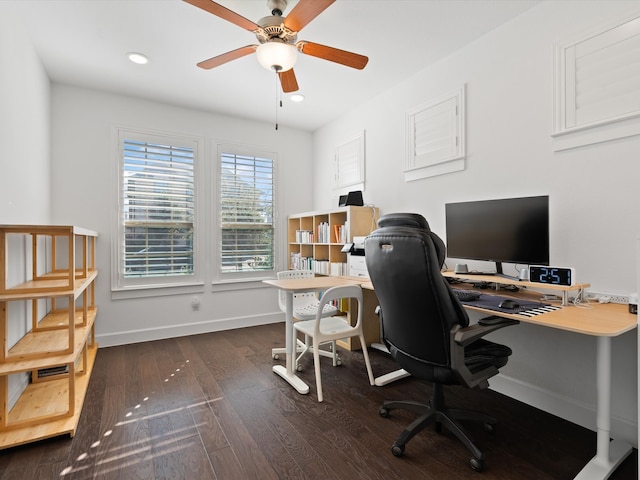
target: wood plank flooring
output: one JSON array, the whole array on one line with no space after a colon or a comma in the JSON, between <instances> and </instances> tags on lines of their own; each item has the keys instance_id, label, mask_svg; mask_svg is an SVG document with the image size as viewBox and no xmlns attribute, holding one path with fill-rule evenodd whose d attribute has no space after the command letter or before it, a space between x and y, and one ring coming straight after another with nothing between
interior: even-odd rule
<instances>
[{"instance_id":1,"label":"wood plank flooring","mask_svg":"<svg viewBox=\"0 0 640 480\"><path fill-rule=\"evenodd\" d=\"M49 479L124 479L128 480L183 479L187 480L306 479L420 479L553 480L572 479L595 452L595 433L491 391L471 391L457 387L445 388L448 405L482 410L495 416L500 422L494 433L484 432L481 427L469 426L486 458L486 469L480 474L470 469L468 451L446 431L438 435L432 428L411 439L402 458L392 456L390 445L415 415L397 410L387 419L378 416L378 409L384 398L426 400L432 387L410 378L382 387L369 387L361 352L340 351L344 365L334 368L329 359L323 358L322 374L325 402L317 403L312 358L304 358L301 376L311 387L310 395L301 396L270 370L273 364L284 360L271 360L270 348L284 344L284 324L277 324L100 349L76 436L64 436L0 452L0 480ZM636 479L637 454L636 450L610 478L617 480ZM396 369L392 359L381 352L370 351L375 376Z\"/></svg>"}]
</instances>

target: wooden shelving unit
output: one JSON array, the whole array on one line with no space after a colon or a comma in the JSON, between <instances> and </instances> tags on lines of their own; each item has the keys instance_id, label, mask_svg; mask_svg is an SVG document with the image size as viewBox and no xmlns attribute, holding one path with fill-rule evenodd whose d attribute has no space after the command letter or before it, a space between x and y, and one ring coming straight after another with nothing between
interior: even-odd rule
<instances>
[{"instance_id":1,"label":"wooden shelving unit","mask_svg":"<svg viewBox=\"0 0 640 480\"><path fill-rule=\"evenodd\" d=\"M366 236L377 228L377 222L379 214L378 208L374 207L346 206L327 211L308 212L288 216L288 247L289 261L288 268L295 270L311 270L320 275L349 276L347 257L347 253L342 251L345 244L353 242L354 236ZM365 322L365 337L377 342L379 338L379 325L376 317L375 321L371 320ZM361 349L360 340L356 337L338 341L341 347L350 350ZM357 315L357 302L350 301L345 310L351 321L355 322L355 315Z\"/></svg>"},{"instance_id":2,"label":"wooden shelving unit","mask_svg":"<svg viewBox=\"0 0 640 480\"><path fill-rule=\"evenodd\" d=\"M349 275L347 264L347 253L341 251L345 244L353 241L353 236L365 236L375 229L378 216L378 209L374 207L347 206L328 211L309 212L288 216L288 239L289 269L306 269L311 270L318 274L331 275Z\"/></svg>"},{"instance_id":3,"label":"wooden shelving unit","mask_svg":"<svg viewBox=\"0 0 640 480\"><path fill-rule=\"evenodd\" d=\"M96 232L73 226L3 225L0 229L0 331L3 337L0 351L0 449L64 434L74 435L79 419L97 351L94 328L97 311L94 286L98 273L95 264ZM30 280L10 286L9 260L16 254L10 250L16 245L25 245L25 263L31 266ZM13 319L11 313L15 305L18 311L30 312L32 328L13 345L8 345ZM9 378L12 374L29 376L28 384L14 405L10 408Z\"/></svg>"}]
</instances>

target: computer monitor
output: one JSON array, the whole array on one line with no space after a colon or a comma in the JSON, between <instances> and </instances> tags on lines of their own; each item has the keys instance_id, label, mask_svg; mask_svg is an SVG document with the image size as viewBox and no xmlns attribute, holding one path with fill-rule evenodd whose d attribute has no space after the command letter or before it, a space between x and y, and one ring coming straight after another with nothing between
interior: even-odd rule
<instances>
[{"instance_id":1,"label":"computer monitor","mask_svg":"<svg viewBox=\"0 0 640 480\"><path fill-rule=\"evenodd\" d=\"M445 205L447 256L453 258L496 262L496 274L503 275L502 263L549 265L549 196L534 196L528 197L449 203Z\"/></svg>"}]
</instances>

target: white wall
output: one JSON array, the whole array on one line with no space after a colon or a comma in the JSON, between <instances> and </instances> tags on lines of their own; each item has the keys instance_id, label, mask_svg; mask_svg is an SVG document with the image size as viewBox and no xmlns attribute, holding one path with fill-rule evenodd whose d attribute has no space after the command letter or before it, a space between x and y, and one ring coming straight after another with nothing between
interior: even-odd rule
<instances>
[{"instance_id":1,"label":"white wall","mask_svg":"<svg viewBox=\"0 0 640 480\"><path fill-rule=\"evenodd\" d=\"M633 137L557 153L552 150L553 88L553 44L639 7L637 2L574 2L552 1L543 3L440 62L424 70L314 133L314 209L334 206L338 193L330 189L328 173L334 148L355 132L366 130L366 165L365 202L377 205L382 213L409 211L424 214L434 231L444 237L444 203L458 201L544 194L550 195L551 264L575 267L579 281L591 283L594 291L626 294L637 291L634 242L640 232L640 195L638 187L640 176L640 136ZM595 340L580 335L525 325L500 331L494 338L509 344L515 352L501 376L493 381L493 387L572 421L595 428ZM455 89L466 83L467 169L461 172L405 183L402 171L405 158L405 111ZM637 415L636 360L637 342L633 332L613 339L613 407L614 434L635 443ZM494 265L480 264L486 270Z\"/></svg>"},{"instance_id":2,"label":"white wall","mask_svg":"<svg viewBox=\"0 0 640 480\"><path fill-rule=\"evenodd\" d=\"M273 124L259 123L70 86L54 84L52 90L52 148L53 222L79 225L99 232L97 266L100 272L97 282L96 301L99 307L96 331L98 344L104 346L240 327L284 320L278 307L276 291L258 282L247 289L247 285L239 284L229 291L213 291L210 278L206 278L204 290L198 295L201 305L199 311L192 311L191 304L192 294L136 299L112 300L110 290L111 243L117 240L112 237L112 221L117 208L117 153L112 131L113 126L135 127L160 131L215 139L230 143L259 146L265 150L278 152L277 167L279 178L278 204L280 208L279 228L280 268L286 268L286 247L285 240L286 216L301 209L310 210L312 198L309 186L311 174L312 138L310 133L284 128L275 131ZM205 246L210 252L214 246Z\"/></svg>"},{"instance_id":3,"label":"white wall","mask_svg":"<svg viewBox=\"0 0 640 480\"><path fill-rule=\"evenodd\" d=\"M37 56L20 18L11 5L0 2L0 208L0 225L18 223L29 224L48 223L50 219L50 180L49 176L50 124L50 91L48 78ZM8 303L9 332L7 340L10 347L25 334L30 326L31 316L29 302L18 301ZM7 282L12 285L25 281L28 275L25 260L25 243L14 236L9 241L10 254ZM29 379L26 375L11 375L9 379L10 405L14 404Z\"/></svg>"},{"instance_id":4,"label":"white wall","mask_svg":"<svg viewBox=\"0 0 640 480\"><path fill-rule=\"evenodd\" d=\"M0 162L1 167L0 182L0 224L25 223L45 223L49 221L50 211L49 153L50 145L49 81L19 16L13 9L12 5L1 3L0 8L0 63L1 67L0 82L0 143L1 147Z\"/></svg>"}]
</instances>

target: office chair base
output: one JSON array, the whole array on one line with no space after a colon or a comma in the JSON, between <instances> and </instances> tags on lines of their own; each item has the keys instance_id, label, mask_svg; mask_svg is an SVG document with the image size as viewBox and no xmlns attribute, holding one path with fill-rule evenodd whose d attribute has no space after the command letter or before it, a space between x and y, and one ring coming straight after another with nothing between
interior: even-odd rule
<instances>
[{"instance_id":1,"label":"office chair base","mask_svg":"<svg viewBox=\"0 0 640 480\"><path fill-rule=\"evenodd\" d=\"M484 455L475 444L473 437L462 428L458 421L472 420L482 423L486 431L492 432L498 422L495 418L478 411L445 408L443 398L442 385L435 384L432 400L429 404L410 401L385 401L379 410L380 416L387 418L391 410L400 408L416 413L420 416L407 426L393 444L391 449L394 456L399 457L403 456L406 445L410 439L430 425L435 424L436 431L440 432L443 426L456 436L474 456L470 460L471 468L480 472L484 467Z\"/></svg>"}]
</instances>

